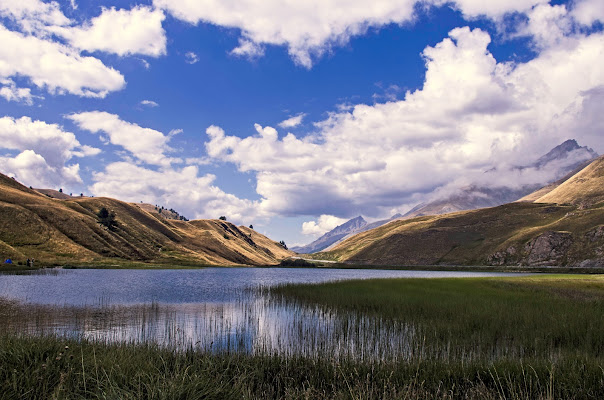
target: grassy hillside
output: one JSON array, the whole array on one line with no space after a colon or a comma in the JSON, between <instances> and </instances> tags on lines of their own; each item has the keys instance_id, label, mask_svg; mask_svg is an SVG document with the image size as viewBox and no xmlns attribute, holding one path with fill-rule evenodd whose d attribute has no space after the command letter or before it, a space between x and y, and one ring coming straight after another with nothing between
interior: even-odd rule
<instances>
[{"instance_id":1,"label":"grassy hillside","mask_svg":"<svg viewBox=\"0 0 604 400\"><path fill-rule=\"evenodd\" d=\"M127 262L142 262L160 264L191 265L260 265L277 264L279 260L292 254L277 243L247 228L238 227L226 221L215 220L185 221L167 220L157 214L153 215L135 205L108 198L74 197L67 199L54 199L27 188L10 178L0 174L0 257L12 257L16 261L34 258L43 264L119 264ZM97 213L104 207L115 216L116 226L111 229L100 223Z\"/></svg>"},{"instance_id":2,"label":"grassy hillside","mask_svg":"<svg viewBox=\"0 0 604 400\"><path fill-rule=\"evenodd\" d=\"M396 221L385 226L359 234L343 242L320 257L346 262L380 265L515 265L604 266L604 158L600 158L546 195L538 199L538 203L513 203L491 208Z\"/></svg>"},{"instance_id":3,"label":"grassy hillside","mask_svg":"<svg viewBox=\"0 0 604 400\"><path fill-rule=\"evenodd\" d=\"M598 159L550 192L537 199L536 202L547 203L568 203L577 205L581 208L586 208L598 203L604 202L604 156Z\"/></svg>"},{"instance_id":4,"label":"grassy hillside","mask_svg":"<svg viewBox=\"0 0 604 400\"><path fill-rule=\"evenodd\" d=\"M540 198L544 197L576 175L591 164L595 162L601 162L601 157L600 159L593 160L584 163L568 174L560 179L533 192L517 200L519 202L540 202ZM551 201L541 201L544 202L553 202Z\"/></svg>"}]
</instances>

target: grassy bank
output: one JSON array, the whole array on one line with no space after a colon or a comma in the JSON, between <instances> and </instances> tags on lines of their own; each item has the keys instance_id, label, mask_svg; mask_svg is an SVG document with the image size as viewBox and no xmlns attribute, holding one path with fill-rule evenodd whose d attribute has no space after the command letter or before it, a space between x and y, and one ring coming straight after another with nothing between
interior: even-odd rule
<instances>
[{"instance_id":1,"label":"grassy bank","mask_svg":"<svg viewBox=\"0 0 604 400\"><path fill-rule=\"evenodd\" d=\"M512 360L502 360L489 364L474 362L437 362L424 360L416 363L334 363L319 359L297 358L283 358L274 356L214 355L190 351L182 353L143 345L109 345L48 338L21 338L0 336L0 398L49 399L103 398L138 399L266 399L280 398L289 399L308 398L312 399L455 398L486 399L515 398L547 399L558 398L601 398L604 394L604 375L595 358L575 356L551 361L527 359L522 363Z\"/></svg>"}]
</instances>

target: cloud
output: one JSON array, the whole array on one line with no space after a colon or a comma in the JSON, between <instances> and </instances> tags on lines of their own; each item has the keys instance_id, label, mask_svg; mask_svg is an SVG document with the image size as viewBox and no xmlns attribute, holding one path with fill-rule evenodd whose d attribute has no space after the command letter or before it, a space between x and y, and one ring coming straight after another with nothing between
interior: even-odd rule
<instances>
[{"instance_id":1,"label":"cloud","mask_svg":"<svg viewBox=\"0 0 604 400\"><path fill-rule=\"evenodd\" d=\"M125 85L124 77L117 71L104 65L101 61L95 58L82 56L72 49L64 45L11 31L0 25L0 79L5 79L15 76L27 76L34 85L51 93L69 93L81 96L103 98L110 92L122 89Z\"/></svg>"},{"instance_id":2,"label":"cloud","mask_svg":"<svg viewBox=\"0 0 604 400\"><path fill-rule=\"evenodd\" d=\"M456 188L480 180L486 170L497 168L485 183L492 187L506 183L512 166L527 164L568 138L576 138L581 145L588 145L601 153L604 149L601 136L599 112L604 106L604 71L599 66L604 64L604 32L559 37L556 41L544 42L539 55L527 63L499 63L487 49L491 38L483 30L465 28L452 29L448 38L422 52L426 65L425 81L421 89L405 93L404 99L371 105L357 104L350 109L331 113L328 118L315 124L316 131L304 137L288 134L280 139L275 128L255 125L256 134L242 138L226 134L220 127L210 126L207 130L206 150L211 159L235 164L240 171L253 171L256 175L256 190L266 211L281 215L331 215L344 219L359 214L370 216L386 216L394 210L414 205L453 182ZM555 177L557 171L526 171L513 178L523 183L538 183Z\"/></svg>"},{"instance_id":3,"label":"cloud","mask_svg":"<svg viewBox=\"0 0 604 400\"><path fill-rule=\"evenodd\" d=\"M448 0L436 0L427 2L436 5L451 5L461 11L465 17L474 18L481 16L485 16L494 19L500 18L507 13L518 12L522 13L531 9L534 5L547 3L550 0L517 0L495 1L473 0L456 0L452 1Z\"/></svg>"},{"instance_id":4,"label":"cloud","mask_svg":"<svg viewBox=\"0 0 604 400\"><path fill-rule=\"evenodd\" d=\"M529 36L538 49L548 48L565 40L566 36L572 31L572 21L570 16L567 11L566 6L562 5L551 6L548 4L543 4L535 7L527 13L528 21L525 25L520 27L516 35L521 36Z\"/></svg>"},{"instance_id":5,"label":"cloud","mask_svg":"<svg viewBox=\"0 0 604 400\"><path fill-rule=\"evenodd\" d=\"M307 115L305 113L301 113L297 115L289 118L279 123L278 126L282 127L283 128L293 128L299 126L302 122L303 118Z\"/></svg>"},{"instance_id":6,"label":"cloud","mask_svg":"<svg viewBox=\"0 0 604 400\"><path fill-rule=\"evenodd\" d=\"M572 11L572 16L580 23L584 25L590 26L597 21L604 22L604 8L600 0L579 0L574 3L574 7Z\"/></svg>"},{"instance_id":7,"label":"cloud","mask_svg":"<svg viewBox=\"0 0 604 400\"><path fill-rule=\"evenodd\" d=\"M194 24L201 22L241 30L239 44L232 52L232 54L257 57L263 54L263 45L285 46L296 64L310 68L314 60L329 51L332 47L344 45L353 37L361 35L371 28L379 28L391 24L404 24L413 20L415 3L426 6L435 6L451 5L461 10L466 16L473 17L483 15L492 18L498 18L509 12L522 12L530 9L533 5L545 2L545 0L516 0L504 1L458 0L454 2L447 0L376 0L369 4L365 1L357 0L346 1L345 6L338 0L316 0L283 2L279 0L248 0L237 2L228 2L217 0L192 1L188 0L154 0L154 5L165 10L181 20Z\"/></svg>"},{"instance_id":8,"label":"cloud","mask_svg":"<svg viewBox=\"0 0 604 400\"><path fill-rule=\"evenodd\" d=\"M78 164L66 164L74 157L84 157L96 155L101 150L89 146L81 145L74 134L63 130L59 125L51 124L41 121L34 121L28 117L14 118L7 116L0 118L0 148L21 152L15 157L6 156L1 158L0 167L3 173L18 177L22 182L32 185L52 187L62 183L76 183L81 182Z\"/></svg>"},{"instance_id":9,"label":"cloud","mask_svg":"<svg viewBox=\"0 0 604 400\"><path fill-rule=\"evenodd\" d=\"M24 184L40 188L54 188L66 185L78 184L82 182L79 173L79 165L75 164L58 168L50 166L43 157L31 150L25 150L14 158L8 157L0 157L0 163L2 166L2 172L7 175L15 178Z\"/></svg>"},{"instance_id":10,"label":"cloud","mask_svg":"<svg viewBox=\"0 0 604 400\"><path fill-rule=\"evenodd\" d=\"M68 93L86 97L104 97L110 92L121 90L125 85L124 77L115 69L105 66L98 58L80 55L82 51L111 53L123 56L137 54L158 57L166 54L166 34L162 26L165 16L164 11L147 6L136 6L131 9L102 8L101 14L79 25L63 14L57 2L44 3L38 0L29 0L20 2L0 1L0 16L14 21L18 30L9 30L0 23L0 41L3 45L0 49L0 79L14 77L18 75L28 77L35 86L46 89L52 94L61 94ZM72 9L77 9L77 4L71 1ZM148 68L148 63L143 60L144 65Z\"/></svg>"},{"instance_id":11,"label":"cloud","mask_svg":"<svg viewBox=\"0 0 604 400\"><path fill-rule=\"evenodd\" d=\"M52 32L66 39L72 46L81 50L94 51L99 51L116 54L122 56L137 54L158 57L166 54L166 35L161 23L165 18L163 11L143 6L136 6L129 10L110 8L103 8L101 14L80 26L74 27L53 27L48 29Z\"/></svg>"},{"instance_id":12,"label":"cloud","mask_svg":"<svg viewBox=\"0 0 604 400\"><path fill-rule=\"evenodd\" d=\"M30 88L21 88L17 87L15 82L10 79L1 79L0 82L3 86L0 89L0 97L4 97L7 101L12 102L10 101L20 102L30 106L33 105L34 98L39 98L44 99L40 96L36 96L32 95Z\"/></svg>"},{"instance_id":13,"label":"cloud","mask_svg":"<svg viewBox=\"0 0 604 400\"><path fill-rule=\"evenodd\" d=\"M185 62L189 64L194 64L198 62L199 60L199 59L198 55L193 52L187 52L185 55Z\"/></svg>"},{"instance_id":14,"label":"cloud","mask_svg":"<svg viewBox=\"0 0 604 400\"><path fill-rule=\"evenodd\" d=\"M231 221L238 223L249 223L266 216L261 210L257 202L240 199L231 194L227 194L213 184L215 176L208 174L200 176L197 166L187 166L181 169L166 168L156 171L126 162L118 162L107 165L104 171L95 173L93 177L94 183L89 189L95 196L106 196L134 202L144 201L153 204L158 204L175 209L189 218L217 218L223 214Z\"/></svg>"},{"instance_id":15,"label":"cloud","mask_svg":"<svg viewBox=\"0 0 604 400\"><path fill-rule=\"evenodd\" d=\"M157 107L160 105L154 101L150 100L142 100L140 103L140 105L145 106L152 108Z\"/></svg>"},{"instance_id":16,"label":"cloud","mask_svg":"<svg viewBox=\"0 0 604 400\"><path fill-rule=\"evenodd\" d=\"M39 33L47 26L66 26L71 24L71 20L64 15L60 9L59 3L53 1L46 3L38 0L12 1L4 0L0 2L0 16L13 20L19 25L24 32L29 33Z\"/></svg>"},{"instance_id":17,"label":"cloud","mask_svg":"<svg viewBox=\"0 0 604 400\"><path fill-rule=\"evenodd\" d=\"M305 235L309 235L318 236L332 230L338 226L346 222L348 220L344 218L340 218L330 215L321 215L317 221L307 221L302 224L302 233Z\"/></svg>"},{"instance_id":18,"label":"cloud","mask_svg":"<svg viewBox=\"0 0 604 400\"><path fill-rule=\"evenodd\" d=\"M230 54L238 56L246 57L252 59L262 57L264 54L264 48L258 44L252 41L245 39L240 38L238 47L234 48L230 53Z\"/></svg>"},{"instance_id":19,"label":"cloud","mask_svg":"<svg viewBox=\"0 0 604 400\"><path fill-rule=\"evenodd\" d=\"M147 61L143 59L139 59L141 62L143 66L146 70L149 70L150 68L150 63Z\"/></svg>"},{"instance_id":20,"label":"cloud","mask_svg":"<svg viewBox=\"0 0 604 400\"><path fill-rule=\"evenodd\" d=\"M148 164L166 166L179 160L167 157L165 153L171 150L167 143L170 138L162 133L152 129L142 127L136 124L124 121L117 115L99 111L93 111L67 115L66 117L76 123L80 129L86 130L95 133L106 133L111 144L120 146L129 152L137 159Z\"/></svg>"}]
</instances>

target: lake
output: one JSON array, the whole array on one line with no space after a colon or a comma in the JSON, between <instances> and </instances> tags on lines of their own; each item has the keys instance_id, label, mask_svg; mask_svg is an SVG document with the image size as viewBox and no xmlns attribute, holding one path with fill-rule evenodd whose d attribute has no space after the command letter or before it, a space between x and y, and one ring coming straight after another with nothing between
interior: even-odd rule
<instances>
[{"instance_id":1,"label":"lake","mask_svg":"<svg viewBox=\"0 0 604 400\"><path fill-rule=\"evenodd\" d=\"M203 350L270 354L323 356L332 358L345 357L360 359L387 359L393 355L404 357L414 339L414 328L402 322L383 321L357 314L344 316L324 309L299 305L272 297L268 288L285 283L316 283L348 279L393 278L489 277L521 275L509 273L418 271L348 269L264 268L207 268L202 269L137 270L83 269L57 269L8 274L0 274L0 297L5 302L4 312L0 312L0 329L15 333L40 335L49 334L112 342L150 343L178 348L199 348Z\"/></svg>"}]
</instances>

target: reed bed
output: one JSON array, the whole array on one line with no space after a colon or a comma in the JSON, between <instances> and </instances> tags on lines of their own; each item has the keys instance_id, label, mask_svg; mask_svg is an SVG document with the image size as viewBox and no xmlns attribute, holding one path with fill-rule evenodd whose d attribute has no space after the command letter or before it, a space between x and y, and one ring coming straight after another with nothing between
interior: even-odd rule
<instances>
[{"instance_id":1,"label":"reed bed","mask_svg":"<svg viewBox=\"0 0 604 400\"><path fill-rule=\"evenodd\" d=\"M430 398L505 399L604 398L604 279L598 276L532 276L520 278L434 279L399 279L351 281L313 285L287 285L246 293L234 303L174 306L163 304L111 306L108 301L95 307L66 307L36 306L0 300L0 399L79 398L172 399L176 398L257 399L426 399Z\"/></svg>"}]
</instances>

